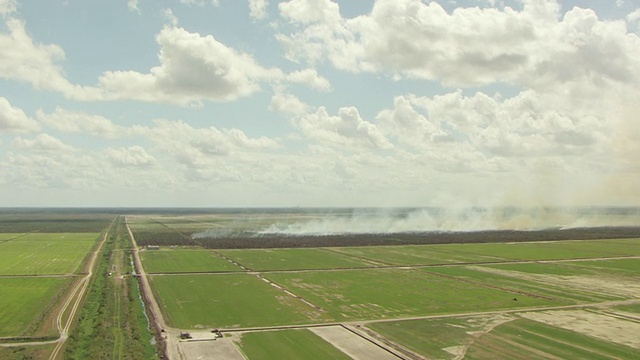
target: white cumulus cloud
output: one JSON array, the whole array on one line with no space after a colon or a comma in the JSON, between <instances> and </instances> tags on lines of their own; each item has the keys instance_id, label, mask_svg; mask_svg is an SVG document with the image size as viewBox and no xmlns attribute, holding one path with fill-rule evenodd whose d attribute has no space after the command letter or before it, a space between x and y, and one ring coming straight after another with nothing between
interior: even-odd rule
<instances>
[{"instance_id":1,"label":"white cumulus cloud","mask_svg":"<svg viewBox=\"0 0 640 360\"><path fill-rule=\"evenodd\" d=\"M155 165L157 162L155 158L147 153L143 147L139 146L132 146L127 148L123 147L117 148L109 148L105 150L105 154L109 161L115 166L132 167L147 167Z\"/></svg>"},{"instance_id":2,"label":"white cumulus cloud","mask_svg":"<svg viewBox=\"0 0 640 360\"><path fill-rule=\"evenodd\" d=\"M36 131L40 128L37 122L26 115L22 109L12 106L6 98L0 96L0 134L4 132L10 132L23 133Z\"/></svg>"},{"instance_id":3,"label":"white cumulus cloud","mask_svg":"<svg viewBox=\"0 0 640 360\"><path fill-rule=\"evenodd\" d=\"M319 75L315 69L303 69L305 70L295 71L287 75L286 78L289 82L294 83L303 84L308 86L316 90L323 91L327 91L331 90L331 85L329 81L325 78Z\"/></svg>"},{"instance_id":4,"label":"white cumulus cloud","mask_svg":"<svg viewBox=\"0 0 640 360\"><path fill-rule=\"evenodd\" d=\"M66 78L62 69L57 63L65 58L65 53L61 47L53 44L47 45L34 43L25 28L25 23L21 20L10 18L6 23L9 33L0 33L0 46L3 50L0 54L0 78L24 81L30 84L37 89L58 91L70 98L82 100L96 99L100 97L100 90L93 88L87 88L71 84Z\"/></svg>"},{"instance_id":5,"label":"white cumulus cloud","mask_svg":"<svg viewBox=\"0 0 640 360\"><path fill-rule=\"evenodd\" d=\"M330 116L324 107L320 107L315 113L311 113L306 115L301 118L298 124L299 128L308 136L317 140L340 146L379 149L391 149L393 146L377 127L376 125L361 118L358 110L354 107L344 107L339 109L337 116Z\"/></svg>"},{"instance_id":6,"label":"white cumulus cloud","mask_svg":"<svg viewBox=\"0 0 640 360\"><path fill-rule=\"evenodd\" d=\"M279 69L270 69L260 66L251 55L239 52L223 44L210 35L201 35L197 33L191 33L179 27L165 27L158 35L156 39L161 48L159 56L160 65L151 69L147 74L133 71L116 71L103 73L99 82L108 92L108 97L115 99L133 99L154 102L165 102L183 105L196 104L203 100L228 101L251 95L260 89L260 82L280 79L283 75Z\"/></svg>"},{"instance_id":7,"label":"white cumulus cloud","mask_svg":"<svg viewBox=\"0 0 640 360\"><path fill-rule=\"evenodd\" d=\"M449 13L437 2L426 2L418 0L377 0L369 14L351 18L341 18L338 5L327 0L294 0L279 4L281 16L292 24L297 31L279 34L278 38L285 48L289 59L314 63L327 59L335 68L352 72L381 72L401 78L405 77L440 81L447 86L464 87L504 82L530 86L558 81L568 81L588 76L594 81L638 81L638 37L627 33L623 22L600 20L592 10L574 8L561 17L559 3L554 0L526 0L521 11L510 7L496 8L460 7Z\"/></svg>"},{"instance_id":8,"label":"white cumulus cloud","mask_svg":"<svg viewBox=\"0 0 640 360\"><path fill-rule=\"evenodd\" d=\"M59 139L47 134L40 134L32 139L27 139L20 137L15 138L10 145L12 147L19 150L34 152L53 154L60 153L69 153L75 151L73 147L64 143Z\"/></svg>"},{"instance_id":9,"label":"white cumulus cloud","mask_svg":"<svg viewBox=\"0 0 640 360\"><path fill-rule=\"evenodd\" d=\"M42 123L56 130L69 133L87 133L93 136L111 139L126 135L129 130L121 126L116 125L110 120L102 116L92 114L76 112L59 107L52 113L46 113L41 110L37 110L37 119Z\"/></svg>"}]
</instances>

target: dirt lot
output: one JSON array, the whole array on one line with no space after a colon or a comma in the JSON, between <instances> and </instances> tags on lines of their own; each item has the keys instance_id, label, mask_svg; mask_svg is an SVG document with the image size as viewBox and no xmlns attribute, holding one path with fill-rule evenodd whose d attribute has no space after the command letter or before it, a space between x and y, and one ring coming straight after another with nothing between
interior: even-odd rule
<instances>
[{"instance_id":1,"label":"dirt lot","mask_svg":"<svg viewBox=\"0 0 640 360\"><path fill-rule=\"evenodd\" d=\"M325 327L308 328L313 332L349 356L356 360L398 360L399 358L341 326L331 326Z\"/></svg>"},{"instance_id":2,"label":"dirt lot","mask_svg":"<svg viewBox=\"0 0 640 360\"><path fill-rule=\"evenodd\" d=\"M180 342L178 346L181 359L214 359L237 360L245 360L245 357L240 352L234 344L232 338L221 338L221 339L206 341L194 341Z\"/></svg>"}]
</instances>

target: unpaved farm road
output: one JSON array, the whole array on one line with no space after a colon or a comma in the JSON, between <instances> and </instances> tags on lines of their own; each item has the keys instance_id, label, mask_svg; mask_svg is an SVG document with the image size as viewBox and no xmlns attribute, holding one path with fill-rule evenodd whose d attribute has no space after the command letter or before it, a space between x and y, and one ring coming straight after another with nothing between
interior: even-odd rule
<instances>
[{"instance_id":1,"label":"unpaved farm road","mask_svg":"<svg viewBox=\"0 0 640 360\"><path fill-rule=\"evenodd\" d=\"M128 223L127 217L125 215L125 225L132 243L135 268L140 280L142 292L147 301L147 306L157 327L164 329L166 345L166 357L171 360L184 358L180 354L178 346L180 330L167 327L166 323L150 286L149 280L140 260L137 243Z\"/></svg>"},{"instance_id":2,"label":"unpaved farm road","mask_svg":"<svg viewBox=\"0 0 640 360\"><path fill-rule=\"evenodd\" d=\"M55 320L56 327L61 336L57 339L48 341L28 342L6 343L0 343L0 346L5 347L30 346L57 344L50 356L48 360L53 360L57 358L67 339L69 330L86 292L92 276L98 254L101 252L110 230L115 221L115 218L103 232L101 241L97 249L92 252L91 257L87 266L88 272L70 291L64 301ZM71 305L71 309L64 324L64 315Z\"/></svg>"}]
</instances>

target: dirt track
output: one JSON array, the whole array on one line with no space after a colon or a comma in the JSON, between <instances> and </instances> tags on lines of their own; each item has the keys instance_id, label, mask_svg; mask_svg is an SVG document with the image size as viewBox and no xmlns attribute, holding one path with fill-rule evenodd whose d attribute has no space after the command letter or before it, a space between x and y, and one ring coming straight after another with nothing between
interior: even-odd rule
<instances>
[{"instance_id":1,"label":"dirt track","mask_svg":"<svg viewBox=\"0 0 640 360\"><path fill-rule=\"evenodd\" d=\"M165 351L167 359L181 359L178 342L179 331L168 327L160 310L151 288L147 275L142 265L138 251L138 246L129 225L126 216L125 218L125 222L127 230L133 246L133 253L136 272L141 280L140 282L141 288L147 307L151 313L155 326L161 329L165 332L166 336L164 337L166 346Z\"/></svg>"}]
</instances>

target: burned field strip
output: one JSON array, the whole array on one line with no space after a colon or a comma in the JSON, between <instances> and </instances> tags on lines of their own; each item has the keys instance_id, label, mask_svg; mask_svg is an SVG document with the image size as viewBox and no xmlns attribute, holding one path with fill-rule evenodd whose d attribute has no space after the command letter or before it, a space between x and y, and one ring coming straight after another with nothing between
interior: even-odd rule
<instances>
[{"instance_id":1,"label":"burned field strip","mask_svg":"<svg viewBox=\"0 0 640 360\"><path fill-rule=\"evenodd\" d=\"M198 239L199 243L208 248L219 249L249 249L272 248L337 247L399 245L456 244L548 241L567 240L588 240L609 239L640 238L640 227L603 227L601 228L584 228L522 231L510 230L502 230L463 232L427 232L384 234L352 234L330 235L262 235L240 234L232 236L222 236Z\"/></svg>"}]
</instances>

